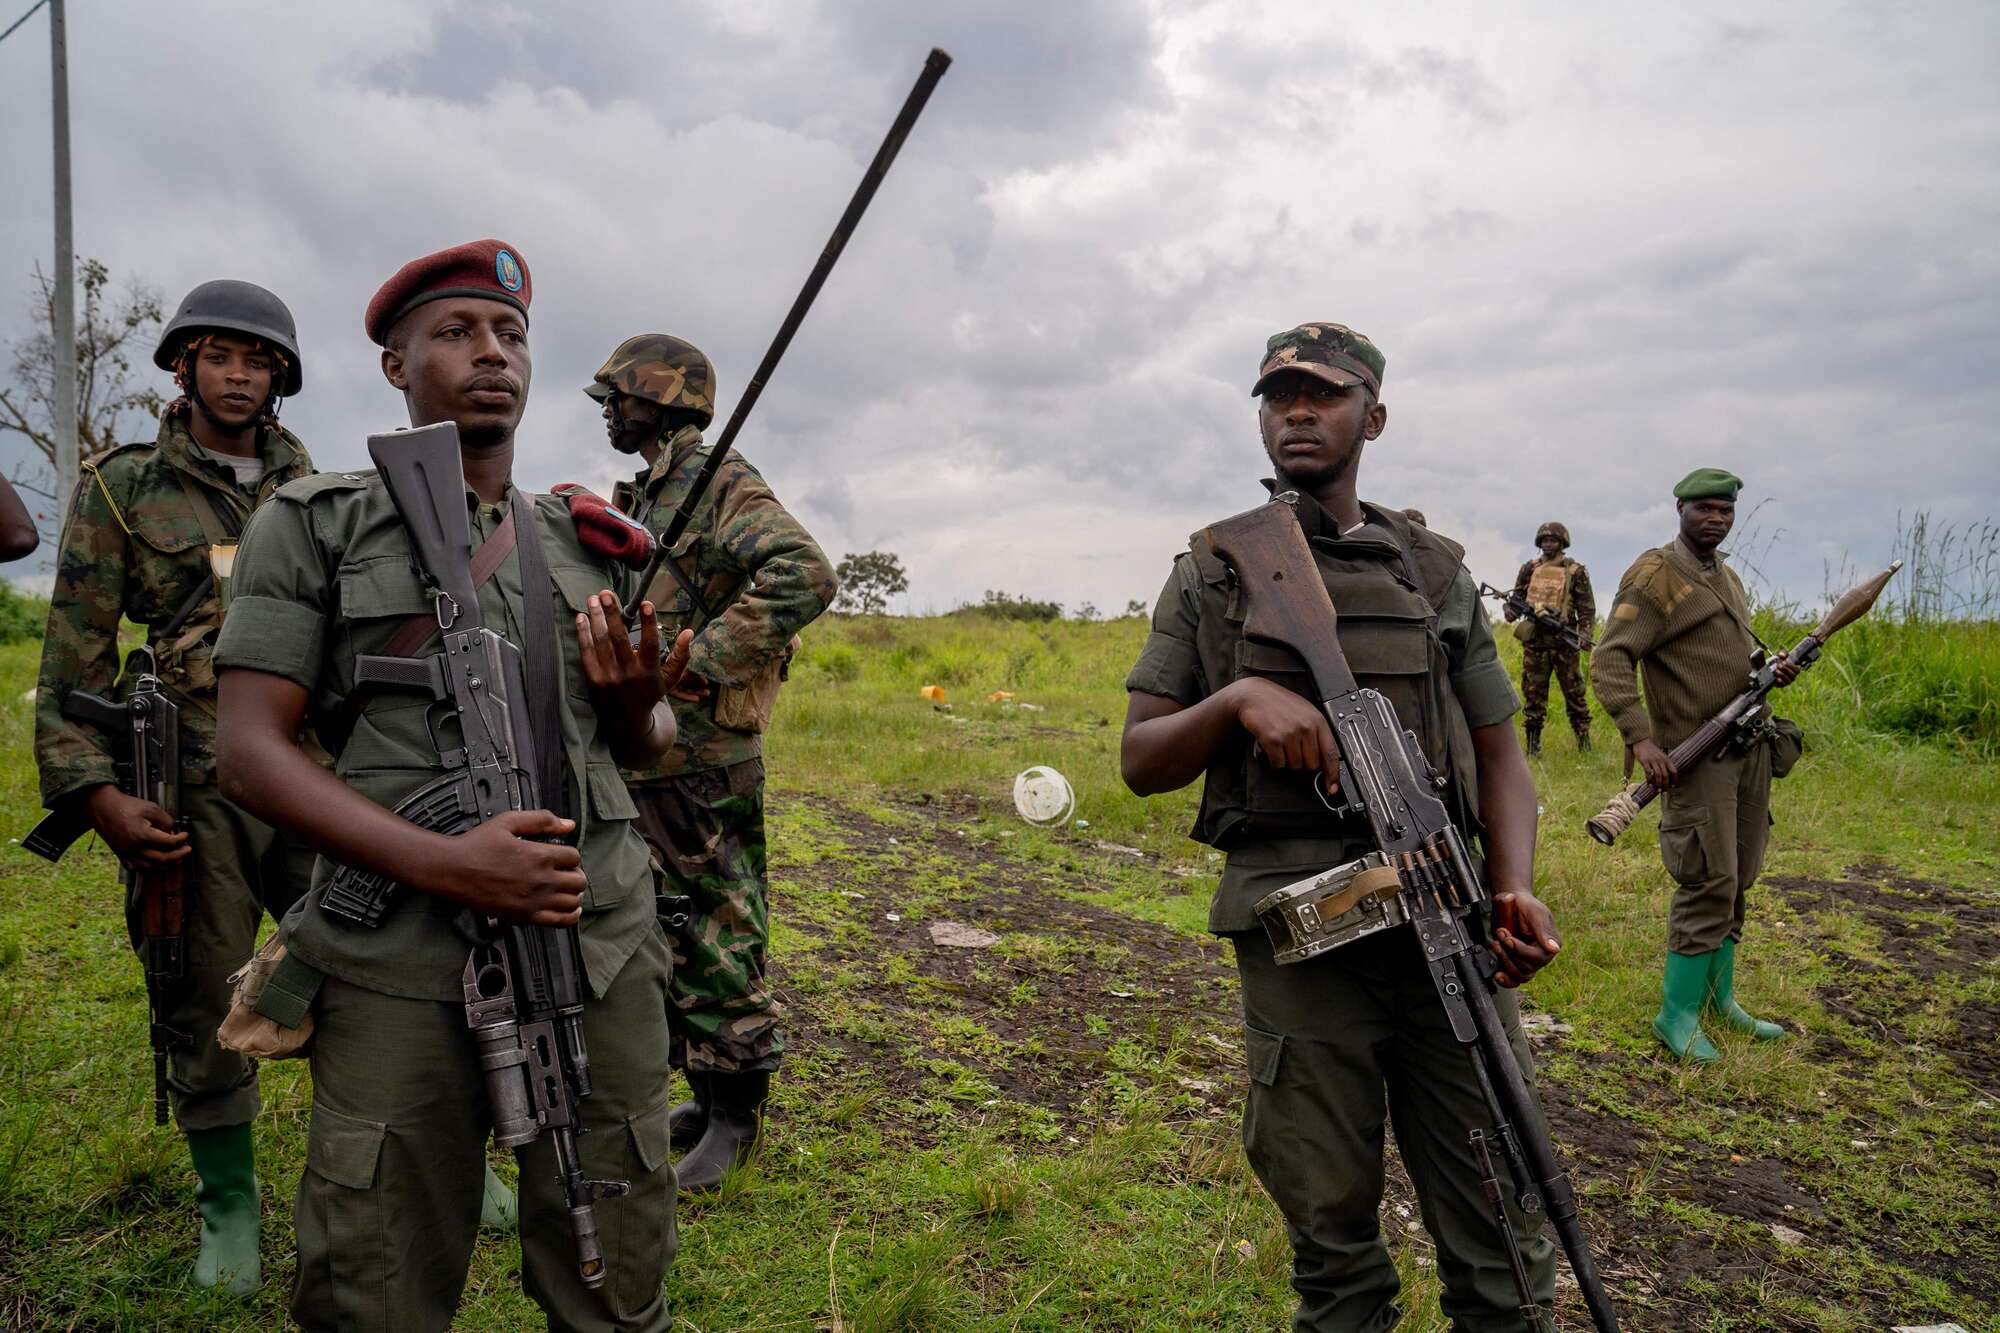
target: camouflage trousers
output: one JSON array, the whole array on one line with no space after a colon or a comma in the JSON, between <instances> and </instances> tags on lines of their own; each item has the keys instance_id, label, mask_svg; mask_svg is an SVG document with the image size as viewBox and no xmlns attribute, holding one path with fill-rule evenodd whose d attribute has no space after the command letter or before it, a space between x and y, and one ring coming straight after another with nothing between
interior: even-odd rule
<instances>
[{"instance_id":1,"label":"camouflage trousers","mask_svg":"<svg viewBox=\"0 0 2000 1333\"><path fill-rule=\"evenodd\" d=\"M1581 653L1564 647L1551 647L1529 644L1523 648L1522 666L1523 724L1530 730L1541 729L1547 713L1550 675L1554 674L1561 691L1572 731L1580 737L1588 734L1590 718L1588 698L1580 668Z\"/></svg>"},{"instance_id":2,"label":"camouflage trousers","mask_svg":"<svg viewBox=\"0 0 2000 1333\"><path fill-rule=\"evenodd\" d=\"M161 1016L164 1023L189 1035L190 1043L170 1053L167 1083L175 1120L184 1133L252 1122L260 1107L256 1062L217 1045L216 1034L234 992L227 978L255 954L260 925L266 910L277 921L309 886L315 856L233 805L215 784L185 784L181 803L194 851L186 860L186 978ZM136 953L141 939L141 904L128 887L125 902L128 936ZM143 1043L132 1060L149 1061Z\"/></svg>"},{"instance_id":3,"label":"camouflage trousers","mask_svg":"<svg viewBox=\"0 0 2000 1333\"><path fill-rule=\"evenodd\" d=\"M635 784L630 788L639 812L638 826L665 871L665 894L689 897L694 907L687 925L668 932L673 952L671 991L672 1064L681 1069L724 1073L776 1069L784 1047L777 1025L783 1009L765 979L769 928L762 760L749 761Z\"/></svg>"}]
</instances>

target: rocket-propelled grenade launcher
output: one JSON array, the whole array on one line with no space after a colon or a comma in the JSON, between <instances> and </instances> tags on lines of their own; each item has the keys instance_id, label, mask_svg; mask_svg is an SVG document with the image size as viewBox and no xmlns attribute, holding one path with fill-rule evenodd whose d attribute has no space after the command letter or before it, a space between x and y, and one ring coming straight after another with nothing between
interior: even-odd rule
<instances>
[{"instance_id":1,"label":"rocket-propelled grenade launcher","mask_svg":"<svg viewBox=\"0 0 2000 1333\"><path fill-rule=\"evenodd\" d=\"M1803 671L1816 662L1826 641L1836 632L1859 619L1871 609L1889 580L1901 569L1903 561L1897 560L1880 574L1843 594L1815 628L1781 659L1767 659L1761 652L1753 662L1745 689L1680 744L1668 756L1676 771L1683 771L1731 748L1742 749L1761 740L1772 719L1766 698L1777 686L1775 675L1778 660L1790 660ZM1619 791L1587 825L1588 832L1598 842L1609 847L1661 792L1648 780Z\"/></svg>"}]
</instances>

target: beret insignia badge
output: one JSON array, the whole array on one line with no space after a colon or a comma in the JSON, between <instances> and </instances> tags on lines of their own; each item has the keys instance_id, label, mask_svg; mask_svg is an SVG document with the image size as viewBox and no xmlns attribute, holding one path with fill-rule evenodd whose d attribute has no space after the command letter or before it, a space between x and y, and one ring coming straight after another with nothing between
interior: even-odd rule
<instances>
[{"instance_id":1,"label":"beret insignia badge","mask_svg":"<svg viewBox=\"0 0 2000 1333\"><path fill-rule=\"evenodd\" d=\"M510 292L518 292L523 284L523 275L518 260L505 248L498 250L495 260L496 279L504 289Z\"/></svg>"}]
</instances>

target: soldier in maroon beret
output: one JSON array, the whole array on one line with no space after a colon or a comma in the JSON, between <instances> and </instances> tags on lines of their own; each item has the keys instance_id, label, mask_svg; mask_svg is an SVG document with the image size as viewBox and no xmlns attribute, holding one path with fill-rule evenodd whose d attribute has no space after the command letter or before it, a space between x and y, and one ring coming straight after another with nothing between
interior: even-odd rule
<instances>
[{"instance_id":1,"label":"soldier in maroon beret","mask_svg":"<svg viewBox=\"0 0 2000 1333\"><path fill-rule=\"evenodd\" d=\"M520 1148L522 1282L556 1329L660 1330L671 1326L662 1283L675 1248L672 1169L667 1164L668 949L655 916L653 867L616 767L657 764L676 737L665 694L686 664L686 635L662 670L653 605L642 603L640 645L630 644L614 593L631 575L584 545L561 498L517 495L511 477L516 431L530 383L528 270L512 247L487 239L406 264L370 302L365 323L414 426L453 420L460 434L471 545L508 542L478 593L483 622L520 643L535 618L553 617L561 686L529 706L560 709L566 775L544 809L506 813L455 836L431 832L391 813L402 800L443 772L431 711L400 695L355 695L356 656L411 651L388 643L432 606L410 560L410 540L378 474L334 472L285 488L244 532L231 615L214 658L222 679L221 767L232 799L324 851L314 890L286 922L283 942L313 984L313 1119L296 1208L298 1265L290 1312L308 1330L442 1330L452 1322L475 1240L492 1110L465 1008L466 942L453 926L460 912L543 925L576 925L587 986L581 1021L595 1085L580 1102L582 1171L592 1180L629 1182L629 1191L595 1206L604 1263L600 1285L585 1285L550 1138ZM411 889L374 930L356 927L325 911L323 892L335 862L379 873ZM313 765L293 741L306 715L346 721L331 772ZM522 551L540 546L549 586L524 587Z\"/></svg>"}]
</instances>

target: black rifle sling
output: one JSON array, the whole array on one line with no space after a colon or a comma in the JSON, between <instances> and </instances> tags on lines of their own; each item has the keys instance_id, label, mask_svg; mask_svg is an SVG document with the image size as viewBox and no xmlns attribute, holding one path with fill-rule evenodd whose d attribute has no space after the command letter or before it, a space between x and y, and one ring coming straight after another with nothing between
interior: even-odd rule
<instances>
[{"instance_id":1,"label":"black rifle sling","mask_svg":"<svg viewBox=\"0 0 2000 1333\"><path fill-rule=\"evenodd\" d=\"M210 545L216 544L213 534L218 529L224 540L233 541L240 535L241 520L232 506L216 505L190 480L177 472L176 476L210 539ZM211 571L202 580L169 620L154 633L158 641L170 640L186 623L211 594L214 588L214 576Z\"/></svg>"},{"instance_id":2,"label":"black rifle sling","mask_svg":"<svg viewBox=\"0 0 2000 1333\"><path fill-rule=\"evenodd\" d=\"M568 802L563 777L567 767L561 732L562 691L550 572L541 546L533 500L517 486L512 497L520 575L523 587L522 628L522 655L537 768L535 774L541 807L562 815Z\"/></svg>"}]
</instances>

